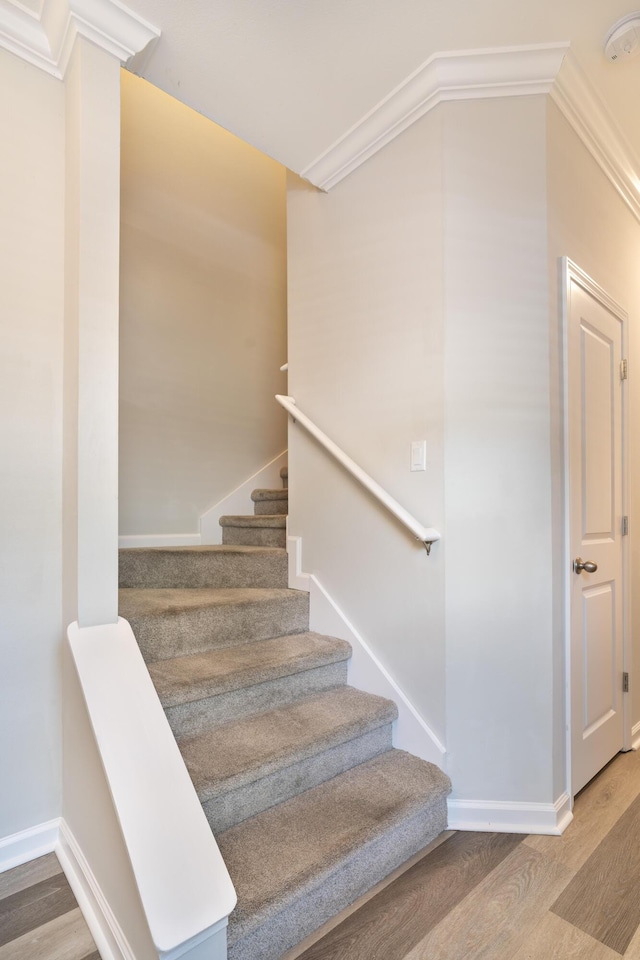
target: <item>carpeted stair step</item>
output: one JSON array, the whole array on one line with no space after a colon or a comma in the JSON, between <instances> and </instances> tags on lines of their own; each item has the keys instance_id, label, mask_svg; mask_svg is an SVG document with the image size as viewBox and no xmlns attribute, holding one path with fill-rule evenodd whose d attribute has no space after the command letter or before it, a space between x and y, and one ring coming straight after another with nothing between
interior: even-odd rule
<instances>
[{"instance_id":1,"label":"carpeted stair step","mask_svg":"<svg viewBox=\"0 0 640 960\"><path fill-rule=\"evenodd\" d=\"M290 703L312 694L346 683L347 662L352 652L348 642L314 633L301 633L279 637L149 664L150 674L175 735L179 737L196 734L216 723L225 723L247 715Z\"/></svg>"},{"instance_id":2,"label":"carpeted stair step","mask_svg":"<svg viewBox=\"0 0 640 960\"><path fill-rule=\"evenodd\" d=\"M224 516L220 518L219 522L223 529L223 544L231 544L282 547L286 547L286 515L279 514L256 516L247 515L239 516Z\"/></svg>"},{"instance_id":3,"label":"carpeted stair step","mask_svg":"<svg viewBox=\"0 0 640 960\"><path fill-rule=\"evenodd\" d=\"M286 466L280 469L280 476L282 480L282 484L284 489L288 489L288 466Z\"/></svg>"},{"instance_id":4,"label":"carpeted stair step","mask_svg":"<svg viewBox=\"0 0 640 960\"><path fill-rule=\"evenodd\" d=\"M309 595L303 591L285 589L230 589L120 589L119 614L129 621L146 662L199 653L212 649L272 638L287 633L300 633L308 631Z\"/></svg>"},{"instance_id":5,"label":"carpeted stair step","mask_svg":"<svg viewBox=\"0 0 640 960\"><path fill-rule=\"evenodd\" d=\"M393 702L344 685L302 700L211 729L195 736L179 739L179 746L212 829L216 833L325 781L391 748L391 725L398 715Z\"/></svg>"},{"instance_id":6,"label":"carpeted stair step","mask_svg":"<svg viewBox=\"0 0 640 960\"><path fill-rule=\"evenodd\" d=\"M287 586L287 555L282 548L231 545L213 545L194 547L168 547L120 549L119 554L119 583L122 588L197 588L201 587L220 588L233 587L282 588Z\"/></svg>"},{"instance_id":7,"label":"carpeted stair step","mask_svg":"<svg viewBox=\"0 0 640 960\"><path fill-rule=\"evenodd\" d=\"M447 825L446 797L450 789L450 781L438 768L404 752L392 750L231 828L216 838L238 895L238 906L231 916L228 929L229 960L274 960L347 906L432 841Z\"/></svg>"},{"instance_id":8,"label":"carpeted stair step","mask_svg":"<svg viewBox=\"0 0 640 960\"><path fill-rule=\"evenodd\" d=\"M256 489L251 493L251 498L254 503L254 515L276 514L287 514L288 510L288 493L282 489Z\"/></svg>"}]
</instances>

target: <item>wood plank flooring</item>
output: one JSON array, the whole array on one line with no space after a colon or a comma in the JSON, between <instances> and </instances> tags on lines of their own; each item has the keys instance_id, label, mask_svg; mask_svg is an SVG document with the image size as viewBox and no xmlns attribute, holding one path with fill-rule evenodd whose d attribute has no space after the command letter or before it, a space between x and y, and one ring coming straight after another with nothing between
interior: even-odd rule
<instances>
[{"instance_id":1,"label":"wood plank flooring","mask_svg":"<svg viewBox=\"0 0 640 960\"><path fill-rule=\"evenodd\" d=\"M0 960L101 960L93 939L55 854L50 854L0 874Z\"/></svg>"},{"instance_id":2,"label":"wood plank flooring","mask_svg":"<svg viewBox=\"0 0 640 960\"><path fill-rule=\"evenodd\" d=\"M576 797L574 820L562 837L454 833L368 901L344 913L343 918L286 955L282 960L575 960L640 960L640 751L619 755Z\"/></svg>"},{"instance_id":3,"label":"wood plank flooring","mask_svg":"<svg viewBox=\"0 0 640 960\"><path fill-rule=\"evenodd\" d=\"M576 799L573 822L562 837L483 833L452 833L443 835L421 856L300 946L281 960L621 960L640 960L640 751L618 755ZM0 875L0 960L101 960L98 952L54 853Z\"/></svg>"}]
</instances>

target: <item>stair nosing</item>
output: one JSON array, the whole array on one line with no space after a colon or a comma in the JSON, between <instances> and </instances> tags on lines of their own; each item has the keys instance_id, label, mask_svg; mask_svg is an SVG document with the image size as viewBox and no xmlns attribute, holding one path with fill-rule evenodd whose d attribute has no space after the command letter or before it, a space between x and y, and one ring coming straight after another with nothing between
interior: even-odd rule
<instances>
[{"instance_id":1,"label":"stair nosing","mask_svg":"<svg viewBox=\"0 0 640 960\"><path fill-rule=\"evenodd\" d=\"M350 858L360 851L377 842L388 832L414 819L427 801L431 807L445 800L450 791L450 780L436 767L439 774L428 797L408 798L404 801L401 812L396 808L394 813L387 816L383 829L376 832L369 823L366 837L352 838L351 846L341 854L334 854L328 862L311 874L304 875L281 894L283 900L276 912L281 913L284 909L323 884L339 871ZM233 832L240 833L261 818L268 821L274 814L278 806L295 805L299 808L323 791L329 790L341 781L346 782L347 778L357 776L371 766L386 762L392 762L396 757L401 763L403 757L410 757L412 761L419 760L415 756L393 747L384 753L353 767L341 774L285 801L281 805L273 806L221 832L217 838L224 858L225 838ZM272 897L252 912L243 909L243 903L239 901L238 907L231 920L232 943L242 939L263 925L272 913L277 898Z\"/></svg>"},{"instance_id":2,"label":"stair nosing","mask_svg":"<svg viewBox=\"0 0 640 960\"><path fill-rule=\"evenodd\" d=\"M286 527L287 513L278 513L276 514L238 515L227 515L219 517L219 524L223 527L257 528L274 529L283 529Z\"/></svg>"},{"instance_id":3,"label":"stair nosing","mask_svg":"<svg viewBox=\"0 0 640 960\"><path fill-rule=\"evenodd\" d=\"M340 647L327 648L322 656L315 662L311 663L311 653L295 660L282 661L279 666L275 664L272 671L257 679L252 678L249 667L241 668L224 676L229 679L230 683L206 686L206 681L195 681L179 690L172 696L157 692L164 709L197 702L256 686L275 680L298 675L308 671L348 660L351 655L351 646L338 638L328 637L325 639L340 643ZM218 658L222 650L228 651L230 657L245 650L258 654L265 644L272 644L290 637L303 637L314 632L309 630L303 634L291 634L246 643L226 648L219 648L203 653L186 655L149 663L149 671L153 679L154 673L174 662L184 662L197 658L202 660ZM187 695L195 689L196 693L192 696ZM178 699L177 693L186 694ZM239 682L246 679L250 682ZM322 639L322 635L316 634Z\"/></svg>"},{"instance_id":4,"label":"stair nosing","mask_svg":"<svg viewBox=\"0 0 640 960\"><path fill-rule=\"evenodd\" d=\"M194 781L194 785L201 803L205 803L220 796L239 789L310 758L328 751L334 747L354 740L397 719L397 707L394 702L381 697L356 691L364 697L370 698L371 714L366 720L351 720L333 728L329 736L325 733L320 741L316 739L310 740L302 749L286 751L272 756L270 760L259 762L227 777ZM258 721L277 711L292 713L303 705L305 701L326 699L337 690L356 690L343 684L279 708L258 713L249 718L231 721L190 737L178 738L178 744L181 750L195 740L205 741L208 737L223 736L225 727L238 726L248 720ZM190 764L183 754L188 770Z\"/></svg>"}]
</instances>

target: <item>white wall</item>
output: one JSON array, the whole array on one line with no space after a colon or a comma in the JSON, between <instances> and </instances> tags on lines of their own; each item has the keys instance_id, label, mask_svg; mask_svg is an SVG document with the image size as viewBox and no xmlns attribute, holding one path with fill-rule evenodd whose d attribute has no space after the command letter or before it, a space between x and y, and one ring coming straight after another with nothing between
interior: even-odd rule
<instances>
[{"instance_id":1,"label":"white wall","mask_svg":"<svg viewBox=\"0 0 640 960\"><path fill-rule=\"evenodd\" d=\"M443 522L443 469L441 124L438 110L414 126L328 194L322 194L292 175L289 182L288 217L289 275L289 391L310 418L424 524L440 529ZM294 425L289 430L290 534L303 536L303 571L315 574L393 676L438 737L444 738L444 550L436 543L429 558L409 534ZM410 473L410 442L426 438L428 471Z\"/></svg>"},{"instance_id":2,"label":"white wall","mask_svg":"<svg viewBox=\"0 0 640 960\"><path fill-rule=\"evenodd\" d=\"M546 219L545 100L541 97L447 104L444 115L446 326L446 440L445 447L447 682L447 748L455 798L549 803L555 800L552 764L553 673L551 444Z\"/></svg>"},{"instance_id":3,"label":"white wall","mask_svg":"<svg viewBox=\"0 0 640 960\"><path fill-rule=\"evenodd\" d=\"M142 80L124 72L122 87L122 154L120 436L120 534L125 535L197 532L199 516L276 456L286 447L286 418L272 397L286 389L286 379L278 370L286 358L286 173L283 167Z\"/></svg>"},{"instance_id":4,"label":"white wall","mask_svg":"<svg viewBox=\"0 0 640 960\"><path fill-rule=\"evenodd\" d=\"M63 279L64 227L64 85L0 49L0 127L5 133L0 151L0 445L0 641L2 648L0 679L0 838L60 815L61 799L61 498Z\"/></svg>"},{"instance_id":5,"label":"white wall","mask_svg":"<svg viewBox=\"0 0 640 960\"><path fill-rule=\"evenodd\" d=\"M442 104L325 196L292 177L289 192L289 332L290 392L309 416L416 516L444 532L428 560L393 522L296 427L290 426L290 533L303 536L303 570L316 574L447 748L447 761L456 799L553 804L565 786L554 779L554 755L565 741L553 724L560 712L554 698L554 653L561 638L555 632L552 557L553 527L545 99L537 97ZM409 441L424 437L429 444L428 472L409 473Z\"/></svg>"},{"instance_id":6,"label":"white wall","mask_svg":"<svg viewBox=\"0 0 640 960\"><path fill-rule=\"evenodd\" d=\"M640 535L638 531L640 520L640 450L636 438L640 416L640 390L638 384L640 360L640 225L555 106L550 102L547 111L550 281L552 317L558 318L558 257L568 256L599 283L629 314L629 399L629 439L631 583L632 617L630 632L633 665L632 710L634 726L640 724L640 563Z\"/></svg>"}]
</instances>

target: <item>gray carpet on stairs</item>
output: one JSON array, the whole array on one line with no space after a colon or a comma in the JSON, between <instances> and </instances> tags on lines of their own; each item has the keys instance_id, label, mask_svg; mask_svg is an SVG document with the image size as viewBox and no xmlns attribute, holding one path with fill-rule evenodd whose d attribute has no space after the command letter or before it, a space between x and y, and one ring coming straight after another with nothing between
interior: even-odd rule
<instances>
[{"instance_id":1,"label":"gray carpet on stairs","mask_svg":"<svg viewBox=\"0 0 640 960\"><path fill-rule=\"evenodd\" d=\"M238 905L229 923L229 960L274 960L426 845L446 828L446 797L451 787L447 777L435 767L400 751L392 750L219 835L218 843L238 893ZM424 803L427 796L435 802Z\"/></svg>"},{"instance_id":2,"label":"gray carpet on stairs","mask_svg":"<svg viewBox=\"0 0 640 960\"><path fill-rule=\"evenodd\" d=\"M122 549L119 558L119 579L121 588L272 588L286 588L288 581L286 552L283 548L240 545L213 545L196 547Z\"/></svg>"},{"instance_id":3,"label":"gray carpet on stairs","mask_svg":"<svg viewBox=\"0 0 640 960\"><path fill-rule=\"evenodd\" d=\"M350 647L345 641L309 632L309 594L287 588L286 524L288 469L280 471L284 489L253 491L254 515L221 517L223 546L122 550L120 554L120 615L129 620L238 893L238 905L229 922L229 960L274 960L424 847L446 827L446 798L451 785L438 768L392 747L392 727L398 711L392 702L346 686Z\"/></svg>"}]
</instances>

